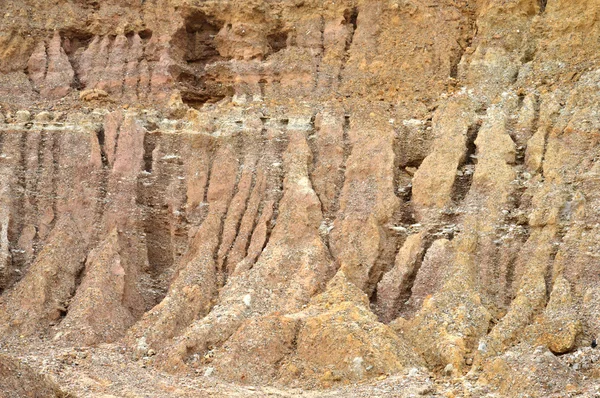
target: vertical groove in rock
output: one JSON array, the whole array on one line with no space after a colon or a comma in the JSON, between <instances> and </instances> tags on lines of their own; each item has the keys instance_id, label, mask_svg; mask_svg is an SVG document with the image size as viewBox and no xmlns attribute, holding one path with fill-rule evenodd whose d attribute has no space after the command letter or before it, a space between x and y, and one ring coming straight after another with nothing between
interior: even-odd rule
<instances>
[{"instance_id":1,"label":"vertical groove in rock","mask_svg":"<svg viewBox=\"0 0 600 398\"><path fill-rule=\"evenodd\" d=\"M218 241L213 252L213 256L218 274L217 278L219 286L224 286L227 277L223 269L224 258L227 254L234 240L237 233L237 226L245 207L246 201L250 191L254 166L253 159L246 156L243 139L238 136L237 152L241 159L236 173L234 189L226 206L226 210L222 213L218 235Z\"/></svg>"},{"instance_id":2,"label":"vertical groove in rock","mask_svg":"<svg viewBox=\"0 0 600 398\"><path fill-rule=\"evenodd\" d=\"M464 199L468 193L471 186L476 167L476 148L475 141L477 138L481 124L479 122L470 126L466 134L466 150L462 160L459 165L457 172L457 177L454 182L451 195L452 202L459 205Z\"/></svg>"},{"instance_id":3,"label":"vertical groove in rock","mask_svg":"<svg viewBox=\"0 0 600 398\"><path fill-rule=\"evenodd\" d=\"M270 137L275 143L269 143L271 151L269 161L274 161L267 166L269 169L267 189L265 197L266 204L269 204L268 210L272 215L266 226L266 235L261 252L265 248L269 241L272 230L276 224L279 213L279 207L280 201L283 195L284 185L284 180L285 176L282 168L283 164L283 154L288 145L288 137L287 128L284 126L278 127L274 126L267 129L267 137ZM264 206L260 214L265 214Z\"/></svg>"},{"instance_id":4,"label":"vertical groove in rock","mask_svg":"<svg viewBox=\"0 0 600 398\"><path fill-rule=\"evenodd\" d=\"M350 128L350 115L344 115L343 132L342 140L343 148L343 156L341 165L338 171L339 176L338 179L338 184L336 184L336 189L332 206L331 210L331 214L336 214L339 210L340 205L339 203L341 194L345 184L347 162L349 157L352 152L352 145L348 136L348 132Z\"/></svg>"},{"instance_id":5,"label":"vertical groove in rock","mask_svg":"<svg viewBox=\"0 0 600 398\"><path fill-rule=\"evenodd\" d=\"M26 183L27 179L26 162L27 150L26 152L27 132L22 130L19 135L20 137L20 141L15 153L18 157L19 165L17 171L17 185L15 194L18 197L20 201L24 201L26 197ZM13 253L13 266L18 269L24 270L27 265L24 251L18 243ZM25 218L28 216L25 214L23 206L17 206L16 219L20 221L16 225L15 242L22 236Z\"/></svg>"},{"instance_id":6,"label":"vertical groove in rock","mask_svg":"<svg viewBox=\"0 0 600 398\"><path fill-rule=\"evenodd\" d=\"M233 205L227 215L227 218L224 227L225 235L219 249L218 258L218 266L222 274L223 281L221 284L225 284L231 270L225 265L229 260L229 255L234 249L234 245L240 235L246 213L252 214L252 210L249 207L252 201L253 192L256 188L257 178L255 167L257 161L252 155L243 166L244 168L241 182L243 186L236 194L232 200ZM235 259L232 262L240 261Z\"/></svg>"},{"instance_id":7,"label":"vertical groove in rock","mask_svg":"<svg viewBox=\"0 0 600 398\"><path fill-rule=\"evenodd\" d=\"M52 229L56 221L58 214L58 206L60 202L61 197L59 192L60 190L59 186L62 173L60 169L61 149L60 135L54 135L51 152L52 156L52 176L50 197L51 199L51 206L53 215L52 220L50 224L50 230ZM68 200L68 198L64 198L63 200Z\"/></svg>"},{"instance_id":8,"label":"vertical groove in rock","mask_svg":"<svg viewBox=\"0 0 600 398\"><path fill-rule=\"evenodd\" d=\"M348 32L348 36L346 38L344 50L342 57L342 61L340 69L338 76L339 84L341 87L345 67L350 57L350 51L352 47L354 38L358 25L357 23L358 19L358 10L355 6L354 8L345 10L344 13L344 24Z\"/></svg>"}]
</instances>

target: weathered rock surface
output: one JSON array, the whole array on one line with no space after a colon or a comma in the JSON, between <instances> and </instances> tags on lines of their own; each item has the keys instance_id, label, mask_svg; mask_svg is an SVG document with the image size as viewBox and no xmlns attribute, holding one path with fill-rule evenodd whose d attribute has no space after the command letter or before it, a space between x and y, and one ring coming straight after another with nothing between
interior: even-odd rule
<instances>
[{"instance_id":1,"label":"weathered rock surface","mask_svg":"<svg viewBox=\"0 0 600 398\"><path fill-rule=\"evenodd\" d=\"M572 394L579 394L578 389L580 382L576 373L549 351L541 347L526 346L518 346L491 360L485 365L483 373L479 380L480 384L490 384L496 386L500 394L507 397L528 396L532 397L553 396L568 396Z\"/></svg>"},{"instance_id":2,"label":"weathered rock surface","mask_svg":"<svg viewBox=\"0 0 600 398\"><path fill-rule=\"evenodd\" d=\"M58 398L66 396L58 387L55 383L40 375L28 366L22 363L18 360L2 354L0 354L0 396L4 398L19 398L54 397Z\"/></svg>"},{"instance_id":3,"label":"weathered rock surface","mask_svg":"<svg viewBox=\"0 0 600 398\"><path fill-rule=\"evenodd\" d=\"M41 340L50 344L52 354L69 347L95 347L100 353L121 343L128 362L188 379L211 378L239 384L326 388L396 376L402 385L418 385L423 394L510 395L591 394L599 376L589 346L600 332L598 111L600 78L598 0L475 0L206 1L172 0L129 2L5 0L0 15L0 335L15 355L31 355L13 342ZM90 382L98 394L127 392ZM85 373L102 366L94 359ZM448 379L461 388L445 388Z\"/></svg>"}]
</instances>

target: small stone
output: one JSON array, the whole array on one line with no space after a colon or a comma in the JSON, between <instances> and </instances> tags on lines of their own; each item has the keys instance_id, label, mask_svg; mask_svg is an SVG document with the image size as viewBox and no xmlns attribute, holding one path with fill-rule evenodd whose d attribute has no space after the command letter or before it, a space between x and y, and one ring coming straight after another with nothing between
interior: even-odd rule
<instances>
[{"instance_id":1,"label":"small stone","mask_svg":"<svg viewBox=\"0 0 600 398\"><path fill-rule=\"evenodd\" d=\"M565 387L565 391L569 392L573 392L577 390L577 387L575 385L571 384L567 384Z\"/></svg>"},{"instance_id":2,"label":"small stone","mask_svg":"<svg viewBox=\"0 0 600 398\"><path fill-rule=\"evenodd\" d=\"M431 395L434 391L434 389L430 386L424 386L417 390L417 394L423 396L431 396Z\"/></svg>"},{"instance_id":3,"label":"small stone","mask_svg":"<svg viewBox=\"0 0 600 398\"><path fill-rule=\"evenodd\" d=\"M205 370L204 375L205 377L209 377L214 373L214 369L213 367L209 367Z\"/></svg>"},{"instance_id":4,"label":"small stone","mask_svg":"<svg viewBox=\"0 0 600 398\"><path fill-rule=\"evenodd\" d=\"M480 342L478 346L478 351L485 352L487 350L487 346L485 342L481 341Z\"/></svg>"},{"instance_id":5,"label":"small stone","mask_svg":"<svg viewBox=\"0 0 600 398\"><path fill-rule=\"evenodd\" d=\"M361 357L355 357L353 360L353 367L356 374L360 377L362 377L363 373L363 365L364 359Z\"/></svg>"},{"instance_id":6,"label":"small stone","mask_svg":"<svg viewBox=\"0 0 600 398\"><path fill-rule=\"evenodd\" d=\"M29 111L25 110L21 110L16 112L15 117L16 122L23 123L29 122L31 119L31 114Z\"/></svg>"},{"instance_id":7,"label":"small stone","mask_svg":"<svg viewBox=\"0 0 600 398\"><path fill-rule=\"evenodd\" d=\"M287 367L287 371L292 375L296 376L300 375L300 369L296 366L293 364L289 364Z\"/></svg>"},{"instance_id":8,"label":"small stone","mask_svg":"<svg viewBox=\"0 0 600 398\"><path fill-rule=\"evenodd\" d=\"M445 368L444 369L444 374L447 376L453 375L452 374L454 370L454 366L451 364L447 364Z\"/></svg>"},{"instance_id":9,"label":"small stone","mask_svg":"<svg viewBox=\"0 0 600 398\"><path fill-rule=\"evenodd\" d=\"M410 176L414 176L415 172L416 174L417 168L415 167L405 167L405 169L406 173L410 175Z\"/></svg>"},{"instance_id":10,"label":"small stone","mask_svg":"<svg viewBox=\"0 0 600 398\"><path fill-rule=\"evenodd\" d=\"M251 303L251 296L252 295L248 294L243 297L243 303L248 307L250 307Z\"/></svg>"},{"instance_id":11,"label":"small stone","mask_svg":"<svg viewBox=\"0 0 600 398\"><path fill-rule=\"evenodd\" d=\"M147 352L149 348L147 343L146 340L145 336L143 336L137 340L137 349L139 353Z\"/></svg>"},{"instance_id":12,"label":"small stone","mask_svg":"<svg viewBox=\"0 0 600 398\"><path fill-rule=\"evenodd\" d=\"M401 226L389 226L389 229L394 231L397 232L406 233L407 231L407 229L405 227Z\"/></svg>"},{"instance_id":13,"label":"small stone","mask_svg":"<svg viewBox=\"0 0 600 398\"><path fill-rule=\"evenodd\" d=\"M466 358L465 363L466 365L471 366L473 363L473 358Z\"/></svg>"},{"instance_id":14,"label":"small stone","mask_svg":"<svg viewBox=\"0 0 600 398\"><path fill-rule=\"evenodd\" d=\"M45 111L42 111L35 116L34 120L37 122L42 123L46 123L51 121L52 120L52 116L49 112Z\"/></svg>"},{"instance_id":15,"label":"small stone","mask_svg":"<svg viewBox=\"0 0 600 398\"><path fill-rule=\"evenodd\" d=\"M99 89L87 89L89 90L85 90L80 93L80 99L84 101L90 101L102 98L108 97L108 93L106 91Z\"/></svg>"},{"instance_id":16,"label":"small stone","mask_svg":"<svg viewBox=\"0 0 600 398\"><path fill-rule=\"evenodd\" d=\"M152 356L156 355L156 354L155 350L151 349L149 349L147 353L148 356Z\"/></svg>"}]
</instances>

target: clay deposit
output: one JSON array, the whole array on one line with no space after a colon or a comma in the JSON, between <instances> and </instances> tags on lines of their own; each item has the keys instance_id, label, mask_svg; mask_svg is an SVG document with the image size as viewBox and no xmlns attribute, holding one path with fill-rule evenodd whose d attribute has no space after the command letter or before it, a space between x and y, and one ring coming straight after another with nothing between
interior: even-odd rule
<instances>
[{"instance_id":1,"label":"clay deposit","mask_svg":"<svg viewBox=\"0 0 600 398\"><path fill-rule=\"evenodd\" d=\"M600 332L600 58L600 1L594 0L106 0L3 0L0 17L0 397L204 397L219 396L388 397L599 397L600 353L590 346Z\"/></svg>"}]
</instances>

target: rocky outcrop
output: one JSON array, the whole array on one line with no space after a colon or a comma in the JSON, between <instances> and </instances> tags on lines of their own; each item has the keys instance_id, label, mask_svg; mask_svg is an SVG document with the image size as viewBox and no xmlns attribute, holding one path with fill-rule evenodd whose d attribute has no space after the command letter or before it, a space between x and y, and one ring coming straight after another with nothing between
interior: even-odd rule
<instances>
[{"instance_id":1,"label":"rocky outcrop","mask_svg":"<svg viewBox=\"0 0 600 398\"><path fill-rule=\"evenodd\" d=\"M148 1L124 6L119 2L39 2L7 0L0 32L0 334L8 339L38 337L59 345L125 344L135 362L182 375L211 375L237 383L327 387L395 375L401 377L430 372L437 378L451 377L505 394L547 395L586 385L578 370L563 366L557 356L579 352L597 336L599 327L597 136L600 74L597 42L599 5L592 1L395 1ZM515 373L520 357L527 369Z\"/></svg>"},{"instance_id":2,"label":"rocky outcrop","mask_svg":"<svg viewBox=\"0 0 600 398\"><path fill-rule=\"evenodd\" d=\"M74 72L67 56L62 46L62 40L60 35L57 31L48 44L40 42L36 47L28 62L27 68L29 76L35 87L43 98L56 99L66 96L71 90L71 86L74 82Z\"/></svg>"},{"instance_id":3,"label":"rocky outcrop","mask_svg":"<svg viewBox=\"0 0 600 398\"><path fill-rule=\"evenodd\" d=\"M329 283L324 293L313 298L305 309L300 312L281 316L271 315L246 321L215 354L215 360L210 364L220 376L240 382L263 383L279 378L289 383L298 384L299 379L319 381L322 386L330 386L335 382L358 381L366 377L401 372L409 366L420 366L421 361L407 344L389 327L378 322L375 315L368 309L368 297L347 279L343 271L339 271Z\"/></svg>"}]
</instances>

